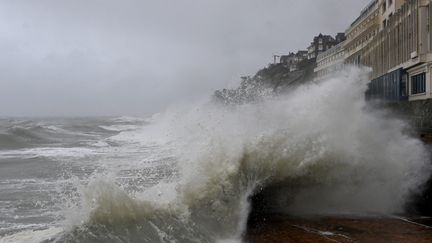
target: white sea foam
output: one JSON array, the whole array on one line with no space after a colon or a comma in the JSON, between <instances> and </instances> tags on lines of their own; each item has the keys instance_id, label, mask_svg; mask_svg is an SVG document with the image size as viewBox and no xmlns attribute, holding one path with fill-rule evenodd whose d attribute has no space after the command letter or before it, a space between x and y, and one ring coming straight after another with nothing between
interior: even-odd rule
<instances>
[{"instance_id":1,"label":"white sea foam","mask_svg":"<svg viewBox=\"0 0 432 243\"><path fill-rule=\"evenodd\" d=\"M140 117L124 116L120 116L122 117L118 117L111 119L115 122L129 123L142 122L146 121L146 119Z\"/></svg>"},{"instance_id":2,"label":"white sea foam","mask_svg":"<svg viewBox=\"0 0 432 243\"><path fill-rule=\"evenodd\" d=\"M10 235L5 236L1 238L0 239L0 243L36 243L40 242L54 238L57 234L61 233L64 229L59 227L52 227L47 229L41 230L26 230Z\"/></svg>"},{"instance_id":3,"label":"white sea foam","mask_svg":"<svg viewBox=\"0 0 432 243\"><path fill-rule=\"evenodd\" d=\"M277 97L266 97L261 103L228 106L207 102L186 106L176 106L152 119L152 123L136 131L125 131L111 139L135 148L161 147L165 156L170 155L175 158L179 177L133 195L126 193L122 185L115 183L115 175L99 177L95 175L89 184L79 189L80 201L72 211L81 213L69 217L71 224L80 226L62 236L65 241L88 240L92 237L102 237L140 239L144 242L164 241L193 242L215 242L227 239L240 239L245 227L249 210L248 197L259 188L279 183L286 188L284 195L273 195L282 199L278 209L285 212L307 214L345 212L363 214L371 213L388 214L401 212L406 201L429 176L428 154L421 142L402 132L407 128L406 123L381 113L368 110L364 99L367 81L367 71L362 69L351 68L328 80L303 86L286 95Z\"/></svg>"},{"instance_id":4,"label":"white sea foam","mask_svg":"<svg viewBox=\"0 0 432 243\"><path fill-rule=\"evenodd\" d=\"M95 150L87 148L83 148L73 147L69 148L57 147L42 147L40 148L21 149L15 150L6 150L0 151L0 158L29 158L42 157L65 158L65 157L70 158L72 157L81 158L99 153Z\"/></svg>"},{"instance_id":5,"label":"white sea foam","mask_svg":"<svg viewBox=\"0 0 432 243\"><path fill-rule=\"evenodd\" d=\"M112 125L110 126L99 126L102 128L106 130L113 131L123 131L134 130L138 128L139 128L139 126L133 125Z\"/></svg>"}]
</instances>

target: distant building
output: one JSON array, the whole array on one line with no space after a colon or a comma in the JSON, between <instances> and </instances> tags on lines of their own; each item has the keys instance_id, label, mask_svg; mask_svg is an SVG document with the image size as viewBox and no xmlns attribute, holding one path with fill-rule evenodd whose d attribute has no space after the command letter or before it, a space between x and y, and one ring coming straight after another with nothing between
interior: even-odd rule
<instances>
[{"instance_id":1,"label":"distant building","mask_svg":"<svg viewBox=\"0 0 432 243\"><path fill-rule=\"evenodd\" d=\"M338 70L342 69L344 63L345 57L344 42L346 38L344 33L339 33L334 37L334 42L330 42L332 46L328 49L324 51L319 53L316 58L316 67L314 70L316 77L321 78L330 74Z\"/></svg>"},{"instance_id":2,"label":"distant building","mask_svg":"<svg viewBox=\"0 0 432 243\"><path fill-rule=\"evenodd\" d=\"M342 69L344 66L345 59L345 55L344 42L342 42L322 53L318 54L316 61L316 68L314 69L315 75L318 78L322 78L327 76Z\"/></svg>"},{"instance_id":3,"label":"distant building","mask_svg":"<svg viewBox=\"0 0 432 243\"><path fill-rule=\"evenodd\" d=\"M308 52L306 51L299 51L296 53L289 53L288 55L284 55L280 57L280 63L285 65L286 66L291 70L289 71L296 71L298 68L298 63L308 58L307 57Z\"/></svg>"},{"instance_id":4,"label":"distant building","mask_svg":"<svg viewBox=\"0 0 432 243\"><path fill-rule=\"evenodd\" d=\"M338 44L345 41L346 39L345 33L337 33L337 35L335 37L336 43Z\"/></svg>"},{"instance_id":5,"label":"distant building","mask_svg":"<svg viewBox=\"0 0 432 243\"><path fill-rule=\"evenodd\" d=\"M318 36L314 37L313 41L308 48L308 59L318 58L316 57L321 53L322 53L336 45L345 39L345 37L343 33L338 34L336 37L338 39L336 39L329 35L322 35L321 32Z\"/></svg>"}]
</instances>

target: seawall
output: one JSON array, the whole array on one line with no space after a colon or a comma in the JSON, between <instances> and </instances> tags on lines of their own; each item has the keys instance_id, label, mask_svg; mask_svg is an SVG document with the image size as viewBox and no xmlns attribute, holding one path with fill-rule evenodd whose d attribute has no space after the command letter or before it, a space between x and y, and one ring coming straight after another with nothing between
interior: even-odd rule
<instances>
[{"instance_id":1,"label":"seawall","mask_svg":"<svg viewBox=\"0 0 432 243\"><path fill-rule=\"evenodd\" d=\"M417 136L421 139L428 144L432 144L432 100L428 99L429 100L423 100L407 102L390 103L385 105L387 107L399 117L407 121L412 127Z\"/></svg>"}]
</instances>

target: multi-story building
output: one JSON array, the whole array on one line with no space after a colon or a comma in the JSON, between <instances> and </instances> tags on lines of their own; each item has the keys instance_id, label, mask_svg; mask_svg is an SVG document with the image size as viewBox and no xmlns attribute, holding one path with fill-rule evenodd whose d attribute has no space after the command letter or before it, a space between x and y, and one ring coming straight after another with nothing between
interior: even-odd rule
<instances>
[{"instance_id":1,"label":"multi-story building","mask_svg":"<svg viewBox=\"0 0 432 243\"><path fill-rule=\"evenodd\" d=\"M407 0L372 0L361 12L359 17L349 26L345 33L347 40L345 43L346 57L349 63L354 63L358 64L361 63L361 57L358 52L363 49L378 33L388 26L389 21L398 10L400 10L403 5Z\"/></svg>"},{"instance_id":2,"label":"multi-story building","mask_svg":"<svg viewBox=\"0 0 432 243\"><path fill-rule=\"evenodd\" d=\"M338 43L338 44L345 41L346 39L345 33L337 33L337 35L335 37L336 43Z\"/></svg>"},{"instance_id":3,"label":"multi-story building","mask_svg":"<svg viewBox=\"0 0 432 243\"><path fill-rule=\"evenodd\" d=\"M380 3L381 12L380 16L381 30L385 27L386 27L389 20L397 10L399 10L401 7L406 1L407 0L381 0Z\"/></svg>"},{"instance_id":4,"label":"multi-story building","mask_svg":"<svg viewBox=\"0 0 432 243\"><path fill-rule=\"evenodd\" d=\"M345 55L344 43L346 39L345 33L338 33L335 37L335 43L336 45L325 51L318 54L316 58L316 67L314 70L316 77L321 78L338 70L342 69L343 65L344 65Z\"/></svg>"},{"instance_id":5,"label":"multi-story building","mask_svg":"<svg viewBox=\"0 0 432 243\"><path fill-rule=\"evenodd\" d=\"M359 53L378 33L380 29L381 14L380 13L380 1L384 0L373 0L361 11L360 15L349 27L345 32L346 40L344 45L345 53L345 57L348 63L361 64L361 57Z\"/></svg>"},{"instance_id":6,"label":"multi-story building","mask_svg":"<svg viewBox=\"0 0 432 243\"><path fill-rule=\"evenodd\" d=\"M317 76L321 77L338 69L343 65L341 60L345 59L345 64L357 64L371 67L372 71L370 75L371 82L367 97L397 101L427 99L432 98L432 0L373 0L361 11L360 15L349 27L345 32L346 38L344 42L322 53L317 53L317 66L315 70Z\"/></svg>"},{"instance_id":7,"label":"multi-story building","mask_svg":"<svg viewBox=\"0 0 432 243\"><path fill-rule=\"evenodd\" d=\"M373 16L378 13L377 19L379 24L380 31L364 31L364 37L373 33L371 38L364 42L355 50L348 52L346 62L368 66L372 68L370 88L368 92L369 97L383 98L387 100L415 100L432 98L431 80L432 66L432 32L429 27L432 26L432 0L407 0L403 1L391 0L374 0ZM363 25L364 22L356 25ZM375 29L377 22L374 22ZM348 37L347 41L352 39Z\"/></svg>"},{"instance_id":8,"label":"multi-story building","mask_svg":"<svg viewBox=\"0 0 432 243\"><path fill-rule=\"evenodd\" d=\"M280 63L289 68L290 71L296 71L298 68L298 63L308 58L308 52L306 51L299 51L296 53L290 53L287 55L282 55L280 58Z\"/></svg>"},{"instance_id":9,"label":"multi-story building","mask_svg":"<svg viewBox=\"0 0 432 243\"><path fill-rule=\"evenodd\" d=\"M317 58L318 54L324 52L337 44L336 40L333 37L329 35L322 35L321 32L318 36L314 37L313 41L307 49L308 49L308 59L312 59Z\"/></svg>"},{"instance_id":10,"label":"multi-story building","mask_svg":"<svg viewBox=\"0 0 432 243\"><path fill-rule=\"evenodd\" d=\"M314 70L315 74L317 78L323 78L329 75L342 69L344 65L345 59L345 55L344 42L342 42L337 45L322 53L318 54L316 61L316 67Z\"/></svg>"},{"instance_id":11,"label":"multi-story building","mask_svg":"<svg viewBox=\"0 0 432 243\"><path fill-rule=\"evenodd\" d=\"M348 28L343 36L337 35L335 39L339 39L339 44L336 46L317 56L317 66L314 71L319 79L329 74L342 68L344 62L355 64L360 64L361 60L360 51L377 35L380 30L381 16L381 2L384 0L373 0L363 9L359 15ZM386 0L390 2L394 0Z\"/></svg>"}]
</instances>

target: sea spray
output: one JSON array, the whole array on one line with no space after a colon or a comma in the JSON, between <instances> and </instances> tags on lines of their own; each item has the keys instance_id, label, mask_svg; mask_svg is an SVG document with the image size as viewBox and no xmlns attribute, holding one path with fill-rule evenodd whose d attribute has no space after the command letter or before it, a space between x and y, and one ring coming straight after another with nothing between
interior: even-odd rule
<instances>
[{"instance_id":1,"label":"sea spray","mask_svg":"<svg viewBox=\"0 0 432 243\"><path fill-rule=\"evenodd\" d=\"M382 214L401 213L406 200L425 182L430 173L429 155L421 142L402 132L409 127L402 121L368 109L364 97L367 86L368 70L360 68L348 68L334 77L320 82L312 82L297 88L286 95L262 97L260 102L237 105L225 105L209 102L185 106L176 106L161 114L139 132L124 131L117 139L129 138L139 143L162 147L171 153L178 176L162 184L132 195L123 190L117 183L95 179L81 195L88 201L78 206L90 208L86 222L58 236L57 241L75 242L109 241L120 242L214 242L232 239L240 240L245 228L249 207L248 198L263 188L276 185L282 188L280 195L273 195L277 204L273 208L280 212L296 214L354 213L359 214L377 213Z\"/></svg>"}]
</instances>

